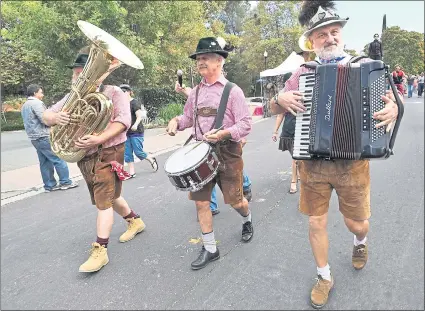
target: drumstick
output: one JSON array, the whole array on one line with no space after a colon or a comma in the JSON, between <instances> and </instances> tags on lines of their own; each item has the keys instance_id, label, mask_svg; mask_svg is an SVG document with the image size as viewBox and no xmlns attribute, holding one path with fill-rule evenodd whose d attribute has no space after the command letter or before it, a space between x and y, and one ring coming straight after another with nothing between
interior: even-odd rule
<instances>
[{"instance_id":1,"label":"drumstick","mask_svg":"<svg viewBox=\"0 0 425 311\"><path fill-rule=\"evenodd\" d=\"M200 145L205 141L201 141L198 143L192 148L185 153L185 155ZM210 134L211 135L215 134L225 126L223 125Z\"/></svg>"}]
</instances>

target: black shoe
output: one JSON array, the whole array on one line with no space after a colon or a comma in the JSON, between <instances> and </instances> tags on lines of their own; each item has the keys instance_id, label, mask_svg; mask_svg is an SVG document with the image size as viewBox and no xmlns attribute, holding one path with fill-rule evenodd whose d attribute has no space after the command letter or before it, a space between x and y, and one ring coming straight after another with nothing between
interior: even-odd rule
<instances>
[{"instance_id":1,"label":"black shoe","mask_svg":"<svg viewBox=\"0 0 425 311\"><path fill-rule=\"evenodd\" d=\"M249 203L252 199L252 194L251 189L246 189L248 190L244 190L243 193L244 196Z\"/></svg>"},{"instance_id":2,"label":"black shoe","mask_svg":"<svg viewBox=\"0 0 425 311\"><path fill-rule=\"evenodd\" d=\"M201 252L196 260L192 262L191 267L194 270L198 270L204 268L208 263L216 260L220 258L218 247L215 253L211 253L206 250L204 246L202 246Z\"/></svg>"},{"instance_id":3,"label":"black shoe","mask_svg":"<svg viewBox=\"0 0 425 311\"><path fill-rule=\"evenodd\" d=\"M212 214L213 216L219 214L220 212L221 211L217 208L218 209L212 210Z\"/></svg>"},{"instance_id":4,"label":"black shoe","mask_svg":"<svg viewBox=\"0 0 425 311\"><path fill-rule=\"evenodd\" d=\"M248 242L252 239L253 235L253 226L251 221L247 221L249 222L244 223L242 229L242 241L244 242Z\"/></svg>"}]
</instances>

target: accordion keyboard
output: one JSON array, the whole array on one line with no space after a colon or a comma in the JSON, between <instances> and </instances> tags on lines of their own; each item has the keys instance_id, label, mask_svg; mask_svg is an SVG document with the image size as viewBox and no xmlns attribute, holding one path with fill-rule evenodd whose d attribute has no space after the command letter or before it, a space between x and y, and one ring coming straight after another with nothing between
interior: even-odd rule
<instances>
[{"instance_id":1,"label":"accordion keyboard","mask_svg":"<svg viewBox=\"0 0 425 311\"><path fill-rule=\"evenodd\" d=\"M310 127L311 115L312 101L313 91L315 83L315 73L307 73L301 75L299 79L299 91L303 96L303 103L306 108L306 112L298 112L296 118L295 132L294 137L294 141L293 158L298 159L310 159L311 157L309 153L310 136L310 132L311 126Z\"/></svg>"}]
</instances>

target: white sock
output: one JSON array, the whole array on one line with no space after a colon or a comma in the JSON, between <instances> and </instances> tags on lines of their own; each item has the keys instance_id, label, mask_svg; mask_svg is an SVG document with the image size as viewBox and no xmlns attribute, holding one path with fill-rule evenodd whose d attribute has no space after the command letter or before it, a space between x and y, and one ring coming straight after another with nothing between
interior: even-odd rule
<instances>
[{"instance_id":1,"label":"white sock","mask_svg":"<svg viewBox=\"0 0 425 311\"><path fill-rule=\"evenodd\" d=\"M357 246L361 244L365 245L367 240L367 237L366 237L361 241L360 242L354 234L354 245Z\"/></svg>"},{"instance_id":2,"label":"white sock","mask_svg":"<svg viewBox=\"0 0 425 311\"><path fill-rule=\"evenodd\" d=\"M245 223L249 221L250 223L251 221L251 211L248 212L250 213L246 216L242 216L243 218L243 223Z\"/></svg>"},{"instance_id":3,"label":"white sock","mask_svg":"<svg viewBox=\"0 0 425 311\"><path fill-rule=\"evenodd\" d=\"M317 267L317 274L321 276L324 279L331 281L331 278L330 267L328 263L325 267L321 268Z\"/></svg>"},{"instance_id":4,"label":"white sock","mask_svg":"<svg viewBox=\"0 0 425 311\"><path fill-rule=\"evenodd\" d=\"M203 244L206 250L211 253L215 253L217 251L216 242L214 235L214 231L211 232L206 234L202 234L202 236Z\"/></svg>"}]
</instances>

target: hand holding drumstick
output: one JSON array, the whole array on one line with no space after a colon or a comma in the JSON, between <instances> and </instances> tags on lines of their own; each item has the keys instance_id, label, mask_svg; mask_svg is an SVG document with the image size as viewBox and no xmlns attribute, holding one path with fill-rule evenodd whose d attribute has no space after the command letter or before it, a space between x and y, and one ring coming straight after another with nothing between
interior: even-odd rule
<instances>
[{"instance_id":1,"label":"hand holding drumstick","mask_svg":"<svg viewBox=\"0 0 425 311\"><path fill-rule=\"evenodd\" d=\"M178 122L177 118L174 118L170 120L166 129L166 132L171 136L175 136L177 132L178 128Z\"/></svg>"}]
</instances>

